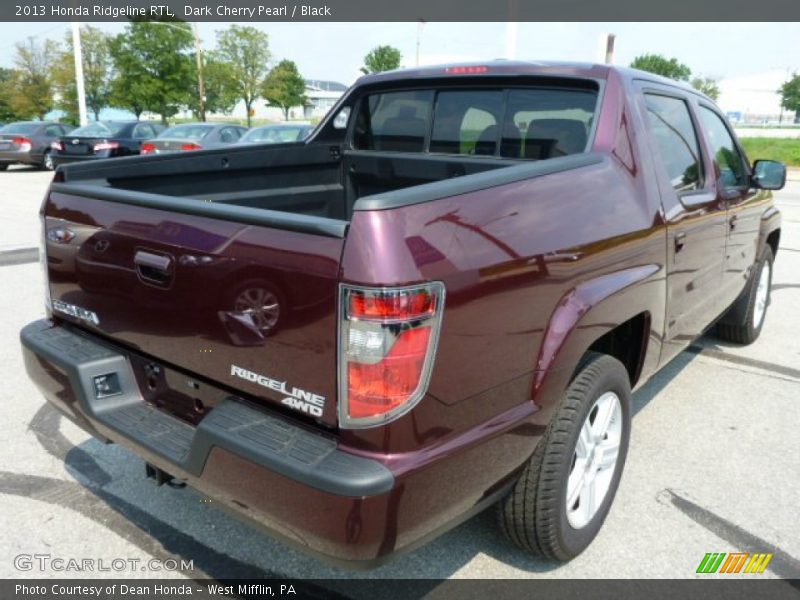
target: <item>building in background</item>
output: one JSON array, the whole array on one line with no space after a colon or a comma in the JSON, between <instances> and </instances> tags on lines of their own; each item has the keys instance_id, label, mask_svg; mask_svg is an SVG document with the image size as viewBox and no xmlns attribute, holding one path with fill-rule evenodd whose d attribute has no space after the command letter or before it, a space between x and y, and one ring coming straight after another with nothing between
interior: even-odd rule
<instances>
[{"instance_id":1,"label":"building in background","mask_svg":"<svg viewBox=\"0 0 800 600\"><path fill-rule=\"evenodd\" d=\"M323 117L334 105L347 89L345 85L334 81L320 80L305 80L306 87L305 94L307 98L306 104L303 108L303 116L308 119L316 117Z\"/></svg>"},{"instance_id":2,"label":"building in background","mask_svg":"<svg viewBox=\"0 0 800 600\"><path fill-rule=\"evenodd\" d=\"M726 112L731 121L737 124L776 124L780 121L784 124L792 124L794 117L794 112L782 111L780 106L781 100L778 90L790 76L785 70L773 70L760 73L726 78L719 81L720 96L718 102L721 109Z\"/></svg>"}]
</instances>

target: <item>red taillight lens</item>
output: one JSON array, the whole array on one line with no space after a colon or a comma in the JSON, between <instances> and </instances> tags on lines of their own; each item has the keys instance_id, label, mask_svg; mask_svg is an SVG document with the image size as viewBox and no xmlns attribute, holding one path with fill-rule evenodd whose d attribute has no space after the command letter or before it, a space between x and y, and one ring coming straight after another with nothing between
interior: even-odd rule
<instances>
[{"instance_id":1,"label":"red taillight lens","mask_svg":"<svg viewBox=\"0 0 800 600\"><path fill-rule=\"evenodd\" d=\"M352 361L348 362L348 419L363 419L385 414L404 404L414 393L419 385L430 340L431 327L422 327L401 333L387 355L376 364L363 364Z\"/></svg>"},{"instance_id":2,"label":"red taillight lens","mask_svg":"<svg viewBox=\"0 0 800 600\"><path fill-rule=\"evenodd\" d=\"M101 142L94 145L93 148L94 152L113 150L119 147L119 142Z\"/></svg>"},{"instance_id":3,"label":"red taillight lens","mask_svg":"<svg viewBox=\"0 0 800 600\"><path fill-rule=\"evenodd\" d=\"M351 318L364 319L394 319L398 318L404 320L425 317L432 315L435 307L434 298L428 290L417 290L413 291L401 291L387 295L350 294L349 301L348 313Z\"/></svg>"},{"instance_id":4,"label":"red taillight lens","mask_svg":"<svg viewBox=\"0 0 800 600\"><path fill-rule=\"evenodd\" d=\"M410 288L392 289L372 289L342 286L342 319L340 329L340 425L344 428L357 428L374 426L401 416L419 402L426 392L438 339L445 289L440 282Z\"/></svg>"},{"instance_id":5,"label":"red taillight lens","mask_svg":"<svg viewBox=\"0 0 800 600\"><path fill-rule=\"evenodd\" d=\"M153 153L157 150L155 144L151 143L142 143L140 149L141 154L146 154Z\"/></svg>"},{"instance_id":6,"label":"red taillight lens","mask_svg":"<svg viewBox=\"0 0 800 600\"><path fill-rule=\"evenodd\" d=\"M51 149L59 151L63 151L63 146L62 142L58 141L52 141L50 145Z\"/></svg>"},{"instance_id":7,"label":"red taillight lens","mask_svg":"<svg viewBox=\"0 0 800 600\"><path fill-rule=\"evenodd\" d=\"M198 150L202 149L202 146L196 143L190 142L191 143L186 143L181 146L181 150L185 151L189 151Z\"/></svg>"},{"instance_id":8,"label":"red taillight lens","mask_svg":"<svg viewBox=\"0 0 800 600\"><path fill-rule=\"evenodd\" d=\"M16 137L12 139L12 143L18 145L19 149L24 151L30 149L32 145L32 141L26 137Z\"/></svg>"}]
</instances>

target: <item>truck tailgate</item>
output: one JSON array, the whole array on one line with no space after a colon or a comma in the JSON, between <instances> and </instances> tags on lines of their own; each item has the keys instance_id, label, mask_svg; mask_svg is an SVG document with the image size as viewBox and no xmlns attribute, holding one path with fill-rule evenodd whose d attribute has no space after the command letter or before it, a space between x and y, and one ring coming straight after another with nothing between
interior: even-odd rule
<instances>
[{"instance_id":1,"label":"truck tailgate","mask_svg":"<svg viewBox=\"0 0 800 600\"><path fill-rule=\"evenodd\" d=\"M152 358L155 363L175 368L230 388L258 402L279 404L299 415L332 426L336 425L336 318L337 280L344 239L340 236L274 227L257 223L216 218L201 209L196 213L90 197L66 191L51 191L44 208L49 285L54 314Z\"/></svg>"}]
</instances>

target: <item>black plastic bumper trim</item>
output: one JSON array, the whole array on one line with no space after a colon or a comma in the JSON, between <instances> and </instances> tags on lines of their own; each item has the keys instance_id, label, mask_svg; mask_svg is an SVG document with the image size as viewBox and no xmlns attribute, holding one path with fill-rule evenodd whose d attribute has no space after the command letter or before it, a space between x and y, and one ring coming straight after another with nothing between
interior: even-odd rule
<instances>
[{"instance_id":1,"label":"black plastic bumper trim","mask_svg":"<svg viewBox=\"0 0 800 600\"><path fill-rule=\"evenodd\" d=\"M138 390L129 361L125 355L83 333L78 333L44 319L31 323L22 329L20 336L23 347L38 356L56 364L66 371L80 407L88 419L93 419L193 475L200 477L212 447L219 447L296 481L322 491L341 496L359 497L383 494L394 488L394 476L386 466L375 460L347 453L339 449L335 441L257 409L234 397L227 397L194 427L144 402ZM93 391L93 377L114 372L118 375L123 394L96 400Z\"/></svg>"}]
</instances>

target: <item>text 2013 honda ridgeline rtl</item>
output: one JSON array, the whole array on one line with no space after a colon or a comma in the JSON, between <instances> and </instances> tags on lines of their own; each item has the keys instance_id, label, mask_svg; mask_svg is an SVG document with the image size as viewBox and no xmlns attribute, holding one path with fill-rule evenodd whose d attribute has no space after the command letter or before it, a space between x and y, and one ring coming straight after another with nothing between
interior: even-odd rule
<instances>
[{"instance_id":1,"label":"text 2013 honda ridgeline rtl","mask_svg":"<svg viewBox=\"0 0 800 600\"><path fill-rule=\"evenodd\" d=\"M772 161L749 162L725 118L711 100L686 86L642 72L608 66L497 61L485 64L429 67L366 76L353 85L307 141L101 161L58 168L42 209L48 318L24 327L21 337L28 374L51 403L94 436L126 446L145 460L152 478L185 481L227 508L312 553L351 566L374 566L496 503L506 535L526 550L563 560L576 556L593 540L610 509L625 462L631 427L631 393L712 324L724 339L747 344L758 338L769 305L772 267L779 243L780 217L769 191L783 187L786 168Z\"/></svg>"}]
</instances>

